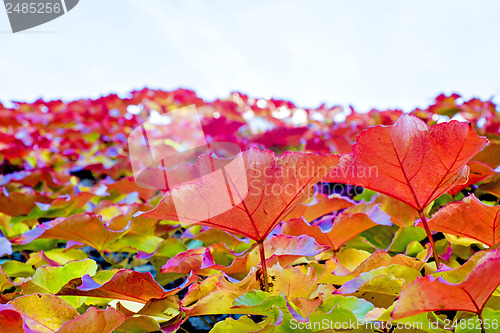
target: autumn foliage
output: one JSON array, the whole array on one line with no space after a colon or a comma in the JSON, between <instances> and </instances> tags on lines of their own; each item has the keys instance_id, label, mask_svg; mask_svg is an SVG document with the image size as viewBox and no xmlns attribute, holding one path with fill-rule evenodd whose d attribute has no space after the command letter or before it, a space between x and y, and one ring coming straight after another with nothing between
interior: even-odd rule
<instances>
[{"instance_id":1,"label":"autumn foliage","mask_svg":"<svg viewBox=\"0 0 500 333\"><path fill-rule=\"evenodd\" d=\"M500 115L492 102L475 99L463 102L459 95L438 96L432 106L407 113L397 110L358 112L337 107L299 108L289 101L257 99L236 92L224 100L206 101L187 89L169 92L144 89L123 97L111 95L96 100L15 102L11 108L0 105L0 332L309 332L332 331L323 323L358 323L358 332L381 332L380 325L392 325L393 332L499 332L500 236ZM239 179L225 179L229 182L245 182L249 190L223 212L203 219L199 216L223 203L227 191L208 182L185 182L170 188L141 187L136 183L129 158L128 135L138 126L168 112L189 105L196 105L207 143L228 142L237 145L244 167ZM188 175L204 175L227 158L206 154L198 157L194 166L181 170ZM189 131L189 123L177 120L178 131ZM162 142L180 150L182 142ZM145 174L144 182L154 184L154 176ZM174 200L181 200L186 208L180 211Z\"/></svg>"}]
</instances>

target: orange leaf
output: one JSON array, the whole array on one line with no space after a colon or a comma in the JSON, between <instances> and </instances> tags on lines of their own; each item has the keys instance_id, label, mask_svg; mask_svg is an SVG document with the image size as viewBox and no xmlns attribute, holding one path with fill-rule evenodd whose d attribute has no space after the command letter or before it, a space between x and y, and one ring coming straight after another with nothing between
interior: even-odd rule
<instances>
[{"instance_id":1,"label":"orange leaf","mask_svg":"<svg viewBox=\"0 0 500 333\"><path fill-rule=\"evenodd\" d=\"M72 216L68 218L58 218L49 222L46 222L27 232L12 241L12 243L23 244L27 244L38 238L70 240L83 243L91 246L100 251L102 251L107 244L123 235L129 228L127 225L123 230L113 230L96 216L85 214L81 214Z\"/></svg>"},{"instance_id":2,"label":"orange leaf","mask_svg":"<svg viewBox=\"0 0 500 333\"><path fill-rule=\"evenodd\" d=\"M484 149L474 156L472 160L480 162L488 165L493 168L500 166L500 141L496 140L492 140Z\"/></svg>"},{"instance_id":3,"label":"orange leaf","mask_svg":"<svg viewBox=\"0 0 500 333\"><path fill-rule=\"evenodd\" d=\"M390 216L391 220L394 224L404 228L405 227L414 225L415 221L418 217L418 213L410 206L403 202L389 196L382 194L377 194L373 201L375 203L380 204L381 209Z\"/></svg>"},{"instance_id":4,"label":"orange leaf","mask_svg":"<svg viewBox=\"0 0 500 333\"><path fill-rule=\"evenodd\" d=\"M456 284L449 283L441 277L437 279L431 276L427 276L419 279L411 283L402 291L391 315L395 319L403 318L425 312L443 310L454 310L467 311L480 314L484 306L491 295L500 283L500 274L496 274L500 263L500 248L488 253L478 261L476 266L463 282Z\"/></svg>"},{"instance_id":5,"label":"orange leaf","mask_svg":"<svg viewBox=\"0 0 500 333\"><path fill-rule=\"evenodd\" d=\"M412 115L403 114L393 126L377 126L367 129L357 137L357 141L353 148L353 153L343 155L338 166L331 171L325 181L345 183L362 186L390 196L406 203L421 212L431 202L450 189L466 181L468 173L467 162L487 144L488 140L477 135L471 125L463 122L453 121L438 124L430 127L419 118Z\"/></svg>"},{"instance_id":6,"label":"orange leaf","mask_svg":"<svg viewBox=\"0 0 500 333\"><path fill-rule=\"evenodd\" d=\"M217 202L227 201L227 189L211 186L207 183L185 184L168 192L157 207L152 211L145 213L145 216L163 219L199 222L209 226L246 236L261 243L278 223L282 221L296 206L309 196L314 185L319 181L338 163L339 157L335 155L324 155L296 152L286 152L278 158L271 150L263 151L253 148L242 153L248 186L248 194L241 202L230 209L216 216L205 219L199 219L203 214L202 210ZM174 196L178 202L183 202L191 205L185 216L178 216L174 202ZM200 157L199 168L206 168L210 161L208 157ZM236 180L230 179L229 183L241 183L241 179L245 175L238 175ZM204 200L211 201L208 205Z\"/></svg>"},{"instance_id":7,"label":"orange leaf","mask_svg":"<svg viewBox=\"0 0 500 333\"><path fill-rule=\"evenodd\" d=\"M3 191L0 191L0 212L11 216L26 215L35 207L37 202L45 204L51 203L55 199L52 199L35 191L31 190L27 193L21 192L16 192L8 193L5 187L3 187Z\"/></svg>"},{"instance_id":8,"label":"orange leaf","mask_svg":"<svg viewBox=\"0 0 500 333\"><path fill-rule=\"evenodd\" d=\"M318 225L310 225L302 219L293 219L283 223L282 229L282 233L295 236L306 235L313 237L320 244L330 246L334 251L338 251L342 245L360 233L368 229L377 225L392 225L388 215L381 211L380 207L376 204L370 203L362 203L347 209L335 218L329 230L323 231ZM326 219L330 221L333 217L323 217L320 222Z\"/></svg>"},{"instance_id":9,"label":"orange leaf","mask_svg":"<svg viewBox=\"0 0 500 333\"><path fill-rule=\"evenodd\" d=\"M491 194L497 197L500 197L500 173L496 173L495 176L492 177L488 179L482 184L478 187L478 190Z\"/></svg>"},{"instance_id":10,"label":"orange leaf","mask_svg":"<svg viewBox=\"0 0 500 333\"><path fill-rule=\"evenodd\" d=\"M117 272L109 281L101 285L97 283L87 275L81 278L77 278L72 280L63 287L57 294L61 296L83 296L98 297L125 300L146 303L151 299L161 299L174 294L186 286L192 283L196 280L196 276L189 276L183 285L169 291L165 291L162 286L156 282L150 273L141 273L129 270L123 269Z\"/></svg>"},{"instance_id":11,"label":"orange leaf","mask_svg":"<svg viewBox=\"0 0 500 333\"><path fill-rule=\"evenodd\" d=\"M464 237L475 239L489 246L492 246L500 241L500 206L489 206L484 204L473 195L465 198L461 202L452 203L440 209L436 215L428 222L431 229L432 230Z\"/></svg>"},{"instance_id":12,"label":"orange leaf","mask_svg":"<svg viewBox=\"0 0 500 333\"><path fill-rule=\"evenodd\" d=\"M57 333L110 333L124 321L125 317L122 313L112 308L108 308L107 310L98 310L94 307L90 307L85 313L72 320L67 322L61 326Z\"/></svg>"}]
</instances>

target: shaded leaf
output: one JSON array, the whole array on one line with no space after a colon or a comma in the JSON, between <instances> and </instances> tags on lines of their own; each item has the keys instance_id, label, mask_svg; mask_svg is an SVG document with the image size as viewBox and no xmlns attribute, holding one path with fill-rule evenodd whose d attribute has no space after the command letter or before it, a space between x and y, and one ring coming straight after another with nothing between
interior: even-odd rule
<instances>
[{"instance_id":1,"label":"shaded leaf","mask_svg":"<svg viewBox=\"0 0 500 333\"><path fill-rule=\"evenodd\" d=\"M296 207L289 215L284 218L284 220L288 220L294 218L298 218L303 217L306 221L311 222L315 220L320 217L330 213L345 209L355 205L356 203L346 198L340 197L334 194L332 195L327 195L322 193L316 192L313 197L304 202Z\"/></svg>"},{"instance_id":2,"label":"shaded leaf","mask_svg":"<svg viewBox=\"0 0 500 333\"><path fill-rule=\"evenodd\" d=\"M85 313L72 320L65 323L57 332L60 333L110 333L122 323L125 318L123 314L112 308L105 310L99 310L94 307L90 307Z\"/></svg>"},{"instance_id":3,"label":"shaded leaf","mask_svg":"<svg viewBox=\"0 0 500 333\"><path fill-rule=\"evenodd\" d=\"M137 317L131 317L126 319L119 327L115 329L115 332L124 333L146 333L155 332L160 330L160 326L153 318L146 316L139 316Z\"/></svg>"}]
</instances>

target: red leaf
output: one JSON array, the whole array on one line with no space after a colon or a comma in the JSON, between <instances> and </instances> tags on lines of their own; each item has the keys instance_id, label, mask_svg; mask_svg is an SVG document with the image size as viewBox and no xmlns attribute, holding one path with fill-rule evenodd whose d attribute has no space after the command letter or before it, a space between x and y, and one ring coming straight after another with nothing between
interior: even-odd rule
<instances>
[{"instance_id":1,"label":"red leaf","mask_svg":"<svg viewBox=\"0 0 500 333\"><path fill-rule=\"evenodd\" d=\"M489 206L484 204L473 195L455 203L451 203L439 210L437 214L428 222L431 229L432 230L464 237L475 239L489 246L492 246L500 241L500 206Z\"/></svg>"},{"instance_id":2,"label":"red leaf","mask_svg":"<svg viewBox=\"0 0 500 333\"><path fill-rule=\"evenodd\" d=\"M449 283L441 277L437 279L431 276L427 276L419 279L411 283L402 291L391 315L395 319L403 318L425 312L443 310L454 310L467 311L475 313L480 313L489 298L500 283L500 274L496 274L500 263L500 248L488 253L478 261L476 266L463 282L456 284Z\"/></svg>"},{"instance_id":3,"label":"red leaf","mask_svg":"<svg viewBox=\"0 0 500 333\"><path fill-rule=\"evenodd\" d=\"M286 152L278 158L271 150L262 151L254 148L241 153L245 164L248 187L248 193L244 200L229 210L215 216L202 221L203 224L239 234L253 239L261 243L278 223L286 216L301 202L310 195L313 186L327 174L338 163L338 155L324 155L295 152ZM227 189L217 189L205 183L185 184L168 192L157 207L152 211L145 213L145 216L161 219L179 220L174 202L173 195L180 201L190 203L191 212L192 216L181 216L183 221L193 220L197 223L198 219L193 217L200 216L200 210L211 206L207 203L204 207L203 199L212 202L219 200L223 201L227 193ZM199 163L202 167L206 160Z\"/></svg>"},{"instance_id":4,"label":"red leaf","mask_svg":"<svg viewBox=\"0 0 500 333\"><path fill-rule=\"evenodd\" d=\"M10 333L25 333L24 327L24 323L21 314L14 310L7 309L3 310L0 310L0 327Z\"/></svg>"},{"instance_id":5,"label":"red leaf","mask_svg":"<svg viewBox=\"0 0 500 333\"><path fill-rule=\"evenodd\" d=\"M97 283L87 275L81 278L73 279L60 290L56 295L65 296L83 296L98 297L133 301L137 302L146 303L151 299L160 299L174 294L181 289L195 281L196 277L190 276L183 285L167 292L156 282L150 273L141 273L129 270L123 269L117 272L109 281L101 285Z\"/></svg>"},{"instance_id":6,"label":"red leaf","mask_svg":"<svg viewBox=\"0 0 500 333\"><path fill-rule=\"evenodd\" d=\"M428 204L453 187L464 182L467 178L468 171L467 162L479 151L485 146L488 140L477 135L470 124L454 121L443 123L430 127L419 118L411 115L403 114L393 126L376 126L368 129L359 135L352 154L343 155L339 164L329 175L325 181L345 183L357 185L377 191L393 197L406 203L419 211L423 210Z\"/></svg>"}]
</instances>

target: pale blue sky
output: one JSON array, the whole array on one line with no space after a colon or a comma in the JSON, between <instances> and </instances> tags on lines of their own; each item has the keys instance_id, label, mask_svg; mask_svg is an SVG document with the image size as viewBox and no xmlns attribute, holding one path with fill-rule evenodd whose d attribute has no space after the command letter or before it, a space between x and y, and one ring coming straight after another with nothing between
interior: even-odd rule
<instances>
[{"instance_id":1,"label":"pale blue sky","mask_svg":"<svg viewBox=\"0 0 500 333\"><path fill-rule=\"evenodd\" d=\"M328 105L353 105L360 110L397 107L409 110L416 106L427 106L439 92L459 92L466 98L475 97L500 99L500 1L416 1L410 0L318 1L217 1L118 0L81 0L77 7L62 17L25 33L11 34L6 13L0 9L0 101L19 100L31 101L38 97L72 99L80 97L95 97L113 92L123 93L146 86L168 90L182 87L196 90L203 98L227 97L230 91L238 90L256 97L271 97L289 99L303 107L314 107L325 101Z\"/></svg>"}]
</instances>

